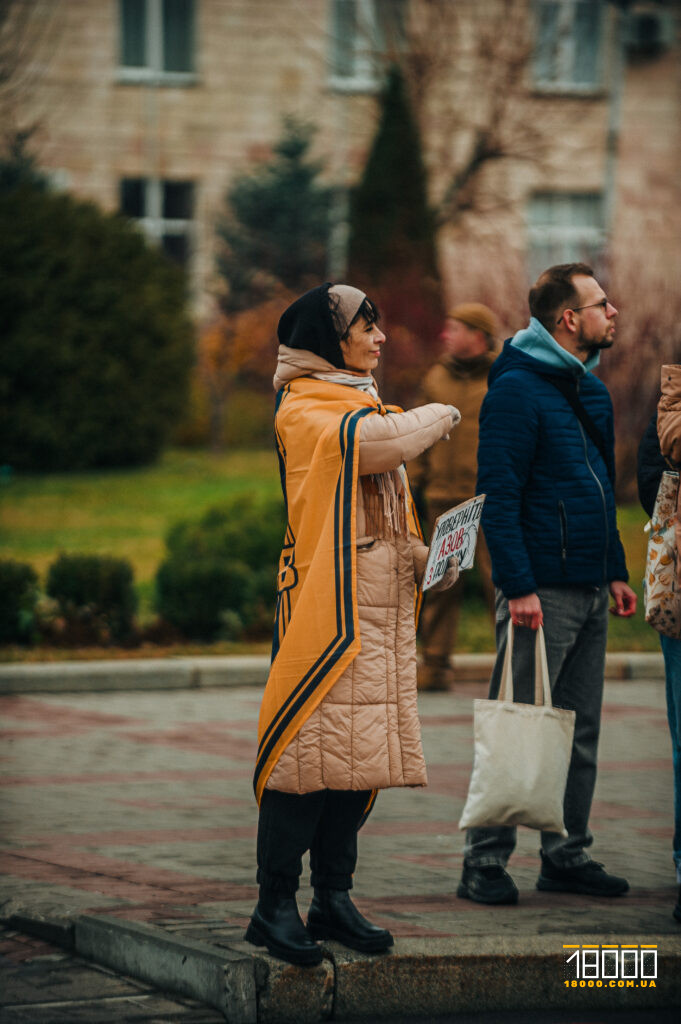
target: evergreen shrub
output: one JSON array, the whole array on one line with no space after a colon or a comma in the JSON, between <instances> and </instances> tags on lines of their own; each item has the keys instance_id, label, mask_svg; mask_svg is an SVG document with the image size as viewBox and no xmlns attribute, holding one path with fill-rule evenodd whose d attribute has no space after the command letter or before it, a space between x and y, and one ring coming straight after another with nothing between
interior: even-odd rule
<instances>
[{"instance_id":1,"label":"evergreen shrub","mask_svg":"<svg viewBox=\"0 0 681 1024\"><path fill-rule=\"evenodd\" d=\"M166 539L167 556L158 571L156 579L156 608L162 618L192 638L213 639L219 636L230 638L246 630L252 634L271 630L276 596L276 574L286 526L282 499L245 494L206 511L199 520L181 522L172 527Z\"/></svg>"},{"instance_id":2,"label":"evergreen shrub","mask_svg":"<svg viewBox=\"0 0 681 1024\"><path fill-rule=\"evenodd\" d=\"M60 613L69 627L77 629L83 627L93 633L93 640L109 639L122 643L131 637L137 601L131 564L126 560L105 555L61 554L48 570L46 589L48 595L58 603Z\"/></svg>"},{"instance_id":3,"label":"evergreen shrub","mask_svg":"<svg viewBox=\"0 0 681 1024\"><path fill-rule=\"evenodd\" d=\"M248 566L236 559L218 558L193 558L176 557L167 559L160 567L156 579L157 607L163 618L190 639L211 640L220 634L229 640L237 637L245 625L253 602L253 580Z\"/></svg>"},{"instance_id":4,"label":"evergreen shrub","mask_svg":"<svg viewBox=\"0 0 681 1024\"><path fill-rule=\"evenodd\" d=\"M31 643L35 629L35 611L38 598L37 575L31 565L11 560L0 560L0 644L19 643Z\"/></svg>"},{"instance_id":5,"label":"evergreen shrub","mask_svg":"<svg viewBox=\"0 0 681 1024\"><path fill-rule=\"evenodd\" d=\"M225 209L217 224L218 250L215 266L226 287L218 298L223 311L227 315L257 306L283 289L299 293L323 280L328 256L329 215L332 191L318 182L324 166L310 157L314 128L288 116L284 121L282 135L275 144L270 159L233 179L227 194Z\"/></svg>"},{"instance_id":6,"label":"evergreen shrub","mask_svg":"<svg viewBox=\"0 0 681 1024\"><path fill-rule=\"evenodd\" d=\"M27 183L0 189L0 306L3 310L3 343L0 358L0 435L3 439L3 461L19 470L46 471L143 464L156 459L183 409L194 352L193 332L186 310L186 290L183 272L143 238L137 227L119 215L105 213L95 206L63 194L52 194Z\"/></svg>"}]
</instances>

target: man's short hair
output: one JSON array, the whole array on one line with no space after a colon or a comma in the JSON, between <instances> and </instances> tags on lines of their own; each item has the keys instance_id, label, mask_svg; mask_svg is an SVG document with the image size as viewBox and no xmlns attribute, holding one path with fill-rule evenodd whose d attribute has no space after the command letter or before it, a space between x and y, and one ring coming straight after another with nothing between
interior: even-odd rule
<instances>
[{"instance_id":1,"label":"man's short hair","mask_svg":"<svg viewBox=\"0 0 681 1024\"><path fill-rule=\"evenodd\" d=\"M570 263L550 267L541 274L529 293L529 304L531 316L539 320L549 333L553 332L561 311L578 301L579 297L572 279L579 275L594 277L593 269L585 263Z\"/></svg>"}]
</instances>

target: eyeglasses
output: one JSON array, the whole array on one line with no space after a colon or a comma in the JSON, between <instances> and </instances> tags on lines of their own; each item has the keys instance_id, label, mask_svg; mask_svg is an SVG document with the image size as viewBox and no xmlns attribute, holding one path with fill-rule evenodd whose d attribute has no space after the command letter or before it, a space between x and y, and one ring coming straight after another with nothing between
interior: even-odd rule
<instances>
[{"instance_id":1,"label":"eyeglasses","mask_svg":"<svg viewBox=\"0 0 681 1024\"><path fill-rule=\"evenodd\" d=\"M570 311L575 312L588 308L601 307L605 313L610 300L606 297L598 302L581 306L582 307L572 307ZM557 320L556 325L560 324L563 318L564 313L567 312L570 307L568 309L564 310L559 319Z\"/></svg>"}]
</instances>

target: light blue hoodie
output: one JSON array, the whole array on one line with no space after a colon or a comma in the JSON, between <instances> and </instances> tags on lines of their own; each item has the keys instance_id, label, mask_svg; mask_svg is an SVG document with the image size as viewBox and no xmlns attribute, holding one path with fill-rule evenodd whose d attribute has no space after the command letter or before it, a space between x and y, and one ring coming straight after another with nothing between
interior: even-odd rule
<instances>
[{"instance_id":1,"label":"light blue hoodie","mask_svg":"<svg viewBox=\"0 0 681 1024\"><path fill-rule=\"evenodd\" d=\"M536 317L532 317L528 327L517 332L511 341L511 345L546 364L561 369L568 369L578 375L583 375L593 370L598 365L600 358L600 352L596 352L583 363L559 344Z\"/></svg>"}]
</instances>

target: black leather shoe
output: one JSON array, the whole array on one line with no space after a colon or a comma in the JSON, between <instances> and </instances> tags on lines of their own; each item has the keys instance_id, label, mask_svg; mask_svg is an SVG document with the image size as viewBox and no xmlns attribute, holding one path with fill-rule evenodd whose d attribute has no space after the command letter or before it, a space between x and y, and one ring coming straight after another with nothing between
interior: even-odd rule
<instances>
[{"instance_id":1,"label":"black leather shoe","mask_svg":"<svg viewBox=\"0 0 681 1024\"><path fill-rule=\"evenodd\" d=\"M364 918L352 902L347 891L329 889L315 888L314 895L308 914L307 925L310 935L316 939L335 939L347 947L361 952L372 953L382 952L393 945L393 938L388 930L377 927Z\"/></svg>"},{"instance_id":2,"label":"black leather shoe","mask_svg":"<svg viewBox=\"0 0 681 1024\"><path fill-rule=\"evenodd\" d=\"M590 860L583 864L564 868L557 867L542 853L542 865L536 888L541 890L578 893L596 896L612 897L624 894L629 890L628 881L624 878L608 874L600 863Z\"/></svg>"},{"instance_id":3,"label":"black leather shoe","mask_svg":"<svg viewBox=\"0 0 681 1024\"><path fill-rule=\"evenodd\" d=\"M308 932L299 914L295 897L271 893L262 894L252 916L244 937L249 942L257 946L265 946L270 953L290 963L300 965L316 965L322 961L322 952Z\"/></svg>"},{"instance_id":4,"label":"black leather shoe","mask_svg":"<svg viewBox=\"0 0 681 1024\"><path fill-rule=\"evenodd\" d=\"M461 898L467 898L483 904L516 904L518 900L518 890L511 877L500 864L479 866L464 865L462 878L457 890L457 896Z\"/></svg>"}]
</instances>

